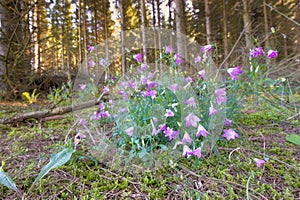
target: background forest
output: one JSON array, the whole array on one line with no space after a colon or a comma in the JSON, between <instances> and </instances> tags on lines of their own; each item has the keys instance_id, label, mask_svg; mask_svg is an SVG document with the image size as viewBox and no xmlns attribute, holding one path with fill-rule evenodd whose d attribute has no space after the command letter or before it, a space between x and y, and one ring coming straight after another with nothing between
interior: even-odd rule
<instances>
[{"instance_id":1,"label":"background forest","mask_svg":"<svg viewBox=\"0 0 300 200\"><path fill-rule=\"evenodd\" d=\"M158 34L154 36L154 44L162 45L159 29L169 29L186 35L201 45L214 44L218 47L214 60L217 66L225 68L232 66L237 62L243 63L244 66L248 66L247 54L254 46L264 46L265 49L272 48L277 50L279 55L276 59L282 61L268 75L280 75L295 81L299 79L300 28L299 23L300 19L299 0L276 0L251 1L205 0L201 1L185 0L168 1L156 0L141 0L137 1L127 0L94 1L90 0L33 0L23 1L5 0L0 3L0 92L8 91L6 98L20 96L22 92L39 88L46 89L56 83L66 82L68 75L75 76L80 65L87 61L87 48L105 42L106 54L106 59L112 59L107 56L114 54L109 47L114 45L113 41L107 39L113 37L122 39L123 31L144 27L158 30ZM109 68L109 74L120 75L125 72L129 65L126 61L126 45L124 40L122 46L123 58L118 58ZM151 53L147 51L153 61L158 58L159 52ZM177 46L178 52L182 53L184 47ZM170 44L177 44L170 36ZM269 67L275 63L268 63Z\"/></svg>"}]
</instances>

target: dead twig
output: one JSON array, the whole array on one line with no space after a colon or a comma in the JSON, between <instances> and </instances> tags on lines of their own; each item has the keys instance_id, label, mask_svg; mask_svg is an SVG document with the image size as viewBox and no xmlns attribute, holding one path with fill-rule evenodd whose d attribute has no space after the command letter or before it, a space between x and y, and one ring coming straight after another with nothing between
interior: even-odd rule
<instances>
[{"instance_id":1,"label":"dead twig","mask_svg":"<svg viewBox=\"0 0 300 200\"><path fill-rule=\"evenodd\" d=\"M221 183L227 182L226 183L236 186L237 187L238 187L242 188L246 190L246 186L242 185L241 184L226 180L220 180L216 178L203 176L195 173L196 172L193 172L186 168L182 166L178 165L178 167L192 175L202 179L211 180ZM248 188L252 193L257 195L261 197L263 199L267 200L267 198L260 193L256 192L254 189L250 188ZM250 195L254 198L257 198L253 195Z\"/></svg>"}]
</instances>

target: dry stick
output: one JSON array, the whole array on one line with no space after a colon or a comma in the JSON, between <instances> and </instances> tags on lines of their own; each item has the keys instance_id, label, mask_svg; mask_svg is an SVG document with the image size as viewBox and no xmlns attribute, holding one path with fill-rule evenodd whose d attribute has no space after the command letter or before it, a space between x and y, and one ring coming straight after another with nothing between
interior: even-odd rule
<instances>
[{"instance_id":1,"label":"dry stick","mask_svg":"<svg viewBox=\"0 0 300 200\"><path fill-rule=\"evenodd\" d=\"M20 113L13 116L9 118L1 119L0 120L0 124L11 124L24 121L25 120L33 118L38 119L39 119L52 116L61 115L74 111L81 110L87 108L89 108L95 106L100 103L100 101L102 98L104 94L104 93L96 100L91 100L84 102L79 103L74 105L68 106L58 107L53 109L53 108L46 110L29 112L27 113ZM103 100L107 100L106 98Z\"/></svg>"},{"instance_id":2,"label":"dry stick","mask_svg":"<svg viewBox=\"0 0 300 200\"><path fill-rule=\"evenodd\" d=\"M300 168L296 167L298 166L291 165L283 161L279 160L273 156L269 155L267 157L278 162L287 166L287 167L295 169L295 170L300 172ZM242 148L243 149L241 150L248 151L258 154L262 156L264 156L264 153L259 152L254 150ZM228 148L219 147L218 149L220 150L231 151L233 150Z\"/></svg>"},{"instance_id":3,"label":"dry stick","mask_svg":"<svg viewBox=\"0 0 300 200\"><path fill-rule=\"evenodd\" d=\"M73 125L71 127L65 137L65 141L64 139L65 144L67 144L67 140L69 135L71 132L79 122L78 118Z\"/></svg>"},{"instance_id":4,"label":"dry stick","mask_svg":"<svg viewBox=\"0 0 300 200\"><path fill-rule=\"evenodd\" d=\"M300 115L300 111L299 113L297 113L294 115L286 119L287 120L289 120L299 115Z\"/></svg>"},{"instance_id":5,"label":"dry stick","mask_svg":"<svg viewBox=\"0 0 300 200\"><path fill-rule=\"evenodd\" d=\"M223 65L228 59L231 55L233 53L233 49L234 50L241 39L243 35L245 32L245 28L244 28L239 37L236 41L234 45L231 50L227 56L220 65L219 68L218 73L220 69Z\"/></svg>"},{"instance_id":6,"label":"dry stick","mask_svg":"<svg viewBox=\"0 0 300 200\"><path fill-rule=\"evenodd\" d=\"M182 166L177 165L179 166L177 167L181 167L180 168L197 177L204 179L208 179L216 181L221 183L226 182L230 184L234 185L238 187L240 187L244 189L246 189L246 186L242 185L241 184L226 180L220 180L216 178L203 176L197 174ZM268 200L267 198L260 193L259 193L255 191L251 188L248 189L255 194L259 195L262 199ZM254 195L253 197L255 197Z\"/></svg>"},{"instance_id":7,"label":"dry stick","mask_svg":"<svg viewBox=\"0 0 300 200\"><path fill-rule=\"evenodd\" d=\"M83 125L84 129L85 128L89 135L94 145L96 145L96 142L92 135L92 134L88 127L84 124Z\"/></svg>"},{"instance_id":8,"label":"dry stick","mask_svg":"<svg viewBox=\"0 0 300 200\"><path fill-rule=\"evenodd\" d=\"M227 56L226 57L220 65L217 71L215 78L217 78L221 68L222 67L224 63L226 63L228 59L231 55L233 53L233 49L234 50L241 39L245 32L245 27L242 32L241 32L239 37L236 41L234 45Z\"/></svg>"},{"instance_id":9,"label":"dry stick","mask_svg":"<svg viewBox=\"0 0 300 200\"><path fill-rule=\"evenodd\" d=\"M240 147L234 149L230 152L229 156L229 160L231 163L231 155L236 151L240 150Z\"/></svg>"},{"instance_id":10,"label":"dry stick","mask_svg":"<svg viewBox=\"0 0 300 200\"><path fill-rule=\"evenodd\" d=\"M269 4L265 3L264 4L270 8L272 10L273 10L286 18L294 23L300 27L300 23L299 23L291 18L287 16L283 13L278 10Z\"/></svg>"},{"instance_id":11,"label":"dry stick","mask_svg":"<svg viewBox=\"0 0 300 200\"><path fill-rule=\"evenodd\" d=\"M99 176L102 177L103 177L109 180L114 180L122 178L127 179L125 180L132 184L138 185L142 185L141 184L140 182L134 182L130 180L123 176L117 174L109 170L102 167L98 168L109 173L117 177L118 178L110 178L105 176L98 173ZM86 166L90 171L91 169L87 164Z\"/></svg>"},{"instance_id":12,"label":"dry stick","mask_svg":"<svg viewBox=\"0 0 300 200\"><path fill-rule=\"evenodd\" d=\"M293 100L293 103L294 107L296 113L297 111L297 106L296 108L295 98L291 89L290 83L288 79L286 79L288 86L290 94Z\"/></svg>"}]
</instances>

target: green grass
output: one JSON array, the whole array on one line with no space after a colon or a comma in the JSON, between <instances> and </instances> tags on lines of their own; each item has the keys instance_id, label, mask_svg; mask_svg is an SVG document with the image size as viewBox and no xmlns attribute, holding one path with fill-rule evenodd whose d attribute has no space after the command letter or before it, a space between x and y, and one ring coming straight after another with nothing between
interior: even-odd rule
<instances>
[{"instance_id":1,"label":"green grass","mask_svg":"<svg viewBox=\"0 0 300 200\"><path fill-rule=\"evenodd\" d=\"M229 142L225 140L218 141L215 151L204 156L198 163L192 160L179 159L175 166L166 166L153 171L132 173L114 170L102 165L101 161L97 162L89 157L87 144L74 154L73 158L65 165L49 173L27 195L27 199L137 199L166 199L170 197L177 199L246 199L247 193L251 199L294 199L299 198L300 178L300 160L299 147L286 141L285 137L294 130L299 134L300 121L296 120L285 121L291 114L287 112L282 114L268 105L261 105L257 112L249 114L245 114L237 116L239 128L240 138ZM73 115L67 115L64 119L56 121L50 121L40 124L23 125L14 127L10 125L0 125L1 134L0 161L5 161L5 170L13 179L20 190L27 191L42 167L48 162L51 155L59 151L64 144L65 136L74 122ZM1 185L0 190L0 199L16 199L17 195L12 191ZM253 159L255 157L261 159L265 157L269 160L261 168L257 168ZM76 129L69 135L73 138L76 133ZM8 116L2 112L1 117ZM9 108L2 109L8 112Z\"/></svg>"}]
</instances>

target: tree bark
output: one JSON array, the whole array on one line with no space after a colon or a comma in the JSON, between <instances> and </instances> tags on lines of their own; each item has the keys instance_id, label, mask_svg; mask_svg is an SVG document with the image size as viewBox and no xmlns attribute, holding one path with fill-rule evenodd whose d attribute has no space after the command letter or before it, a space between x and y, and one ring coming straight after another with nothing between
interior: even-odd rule
<instances>
[{"instance_id":1,"label":"tree bark","mask_svg":"<svg viewBox=\"0 0 300 200\"><path fill-rule=\"evenodd\" d=\"M212 36L211 27L210 13L209 0L205 0L205 14L206 30L206 34L207 44L211 44L212 43L211 34Z\"/></svg>"},{"instance_id":2,"label":"tree bark","mask_svg":"<svg viewBox=\"0 0 300 200\"><path fill-rule=\"evenodd\" d=\"M33 25L32 30L33 28L33 41L32 41L34 45L33 62L33 68L36 72L40 67L40 62L39 45L39 25L38 21L39 19L38 10L39 6L37 0L33 0L32 2L33 8L32 17Z\"/></svg>"},{"instance_id":3,"label":"tree bark","mask_svg":"<svg viewBox=\"0 0 300 200\"><path fill-rule=\"evenodd\" d=\"M297 26L296 24L296 35L295 42L296 40L295 44L296 48L295 51L298 56L300 56L300 26ZM296 21L299 22L300 22L300 0L295 0L296 2ZM300 60L300 57L298 57L298 60Z\"/></svg>"},{"instance_id":4,"label":"tree bark","mask_svg":"<svg viewBox=\"0 0 300 200\"><path fill-rule=\"evenodd\" d=\"M182 0L175 0L176 6L176 25L177 43L177 51L179 55L185 59L187 58L186 39L186 29L185 12L185 8L184 1ZM185 62L183 62L180 67L180 71L185 71L186 69Z\"/></svg>"},{"instance_id":5,"label":"tree bark","mask_svg":"<svg viewBox=\"0 0 300 200\"><path fill-rule=\"evenodd\" d=\"M267 0L263 0L263 4L264 16L264 21L265 37L266 37L265 42L265 48L269 48L270 46L269 38L269 34L270 30L269 29L268 14L266 4L268 3Z\"/></svg>"},{"instance_id":6,"label":"tree bark","mask_svg":"<svg viewBox=\"0 0 300 200\"><path fill-rule=\"evenodd\" d=\"M30 74L31 69L30 60L30 48L31 37L29 27L28 8L27 1L22 1L12 0L10 1L1 1L0 6L0 18L1 22L0 37L0 87L3 89L8 89L3 81L4 79L7 84L16 95L18 90L20 92L27 90L26 85L28 81L27 75Z\"/></svg>"},{"instance_id":7,"label":"tree bark","mask_svg":"<svg viewBox=\"0 0 300 200\"><path fill-rule=\"evenodd\" d=\"M169 29L172 30L172 34L173 32L173 26L175 26L171 23L173 23L172 16L172 8L171 10L172 5L172 1L170 0L169 0L168 5L169 16L168 21ZM170 36L170 44L171 46L173 42L173 38L172 40L173 36L171 34Z\"/></svg>"},{"instance_id":8,"label":"tree bark","mask_svg":"<svg viewBox=\"0 0 300 200\"><path fill-rule=\"evenodd\" d=\"M157 38L155 33L153 36L153 38L154 42L153 40L154 46L153 44L154 50L154 56L155 66L155 70L158 71L158 63L156 62L157 58ZM152 25L155 31L156 23L156 13L155 4L155 0L153 0L151 1L152 11Z\"/></svg>"},{"instance_id":9,"label":"tree bark","mask_svg":"<svg viewBox=\"0 0 300 200\"><path fill-rule=\"evenodd\" d=\"M5 7L4 8L1 2L0 7L0 30L1 28L0 37L0 93L7 90L7 85L5 80L7 77L7 72L6 68L7 62L6 58L7 52L7 45L5 35L8 31L8 27L6 26L4 26L6 21L8 17L8 12Z\"/></svg>"},{"instance_id":10,"label":"tree bark","mask_svg":"<svg viewBox=\"0 0 300 200\"><path fill-rule=\"evenodd\" d=\"M84 56L84 63L85 73L88 74L88 63L87 50L86 52L87 48L87 30L86 15L87 17L86 12L86 0L83 0L83 46L84 50L83 48Z\"/></svg>"},{"instance_id":11,"label":"tree bark","mask_svg":"<svg viewBox=\"0 0 300 200\"><path fill-rule=\"evenodd\" d=\"M125 42L125 15L124 11L125 13L124 4L124 0L120 0L119 5L120 14L121 20L120 18L121 30L121 52L122 54L121 61L122 75L125 75L126 71L125 64L126 66L126 59Z\"/></svg>"},{"instance_id":12,"label":"tree bark","mask_svg":"<svg viewBox=\"0 0 300 200\"><path fill-rule=\"evenodd\" d=\"M0 119L0 124L13 124L26 121L26 120L31 119L37 119L39 120L50 117L61 115L71 112L99 105L100 101L101 100L91 100L89 101L83 102L76 105L67 106L51 109L40 111L32 111L32 112L16 114L16 115L9 118Z\"/></svg>"},{"instance_id":13,"label":"tree bark","mask_svg":"<svg viewBox=\"0 0 300 200\"><path fill-rule=\"evenodd\" d=\"M142 35L143 51L143 55L144 63L147 63L147 48L146 37L146 33L145 29L146 27L146 13L145 2L144 0L140 0L141 12L141 25Z\"/></svg>"},{"instance_id":14,"label":"tree bark","mask_svg":"<svg viewBox=\"0 0 300 200\"><path fill-rule=\"evenodd\" d=\"M161 61L162 55L162 48L161 33L161 19L160 4L160 0L156 0L157 7L157 11L158 27L158 40L159 56L159 71L162 72L162 59Z\"/></svg>"},{"instance_id":15,"label":"tree bark","mask_svg":"<svg viewBox=\"0 0 300 200\"><path fill-rule=\"evenodd\" d=\"M226 3L226 2L227 1L223 0L223 32L224 48L224 58L225 60L228 55L228 36L227 21ZM225 63L226 66L228 66L227 60Z\"/></svg>"},{"instance_id":16,"label":"tree bark","mask_svg":"<svg viewBox=\"0 0 300 200\"><path fill-rule=\"evenodd\" d=\"M248 1L246 0L242 0L243 4L243 20L245 32L246 48L249 51L252 47L252 41L251 34L252 30L251 25L251 20L249 12Z\"/></svg>"}]
</instances>

